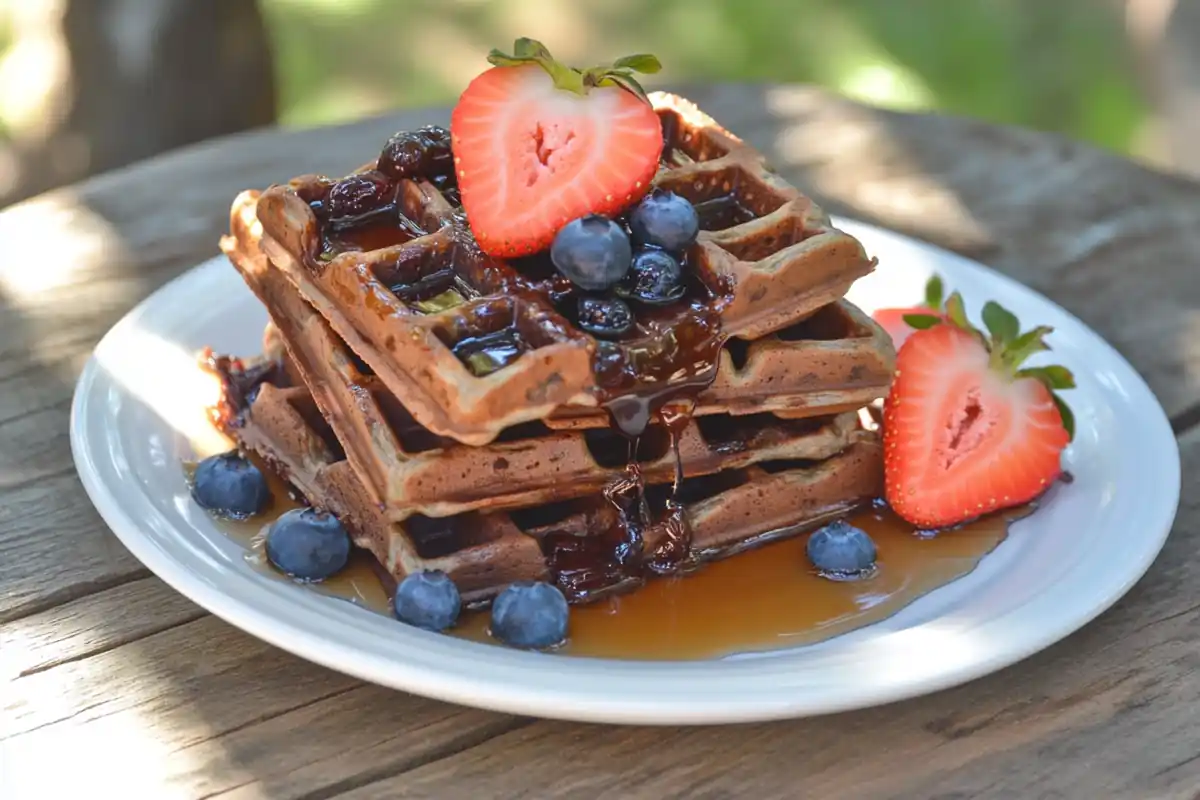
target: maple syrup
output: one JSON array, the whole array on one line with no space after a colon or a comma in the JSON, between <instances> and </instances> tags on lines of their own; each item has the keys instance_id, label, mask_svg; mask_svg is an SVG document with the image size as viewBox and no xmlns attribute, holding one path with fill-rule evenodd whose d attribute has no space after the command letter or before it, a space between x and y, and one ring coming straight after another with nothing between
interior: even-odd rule
<instances>
[{"instance_id":1,"label":"maple syrup","mask_svg":"<svg viewBox=\"0 0 1200 800\"><path fill-rule=\"evenodd\" d=\"M819 576L806 559L806 534L769 544L706 565L688 575L652 579L633 593L611 596L588 605L572 606L567 642L555 652L571 656L652 660L704 659L813 644L888 618L926 594L969 573L1006 538L1009 524L1032 509L1014 509L935 535L921 535L886 508L870 508L851 516L848 521L869 533L878 547L878 567L872 576L863 580L835 581ZM476 641L489 641L486 611L465 613L452 635Z\"/></svg>"},{"instance_id":2,"label":"maple syrup","mask_svg":"<svg viewBox=\"0 0 1200 800\"><path fill-rule=\"evenodd\" d=\"M556 653L573 656L643 660L695 660L814 644L886 619L932 591L968 574L1006 538L1009 525L1033 512L1033 505L998 513L938 534L921 533L883 506L863 509L847 519L867 532L877 544L878 564L871 578L837 582L820 576L809 564L805 550L807 534L778 541L707 564L688 574L654 578L630 593L609 596L592 603L572 606L568 640ZM371 554L355 548L347 567L327 581L299 583L276 570L267 560L264 548L266 529L280 514L303 505L294 498L291 489L253 454L248 457L266 474L273 501L262 514L245 521L215 520L231 539L245 546L245 562L261 574L391 617L393 609L378 566ZM450 636L494 644L487 631L488 611L465 611Z\"/></svg>"}]
</instances>

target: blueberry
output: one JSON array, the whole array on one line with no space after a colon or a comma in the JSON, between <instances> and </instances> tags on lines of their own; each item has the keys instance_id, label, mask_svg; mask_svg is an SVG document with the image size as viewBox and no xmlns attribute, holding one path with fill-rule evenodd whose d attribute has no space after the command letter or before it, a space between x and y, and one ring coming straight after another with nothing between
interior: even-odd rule
<instances>
[{"instance_id":1,"label":"blueberry","mask_svg":"<svg viewBox=\"0 0 1200 800\"><path fill-rule=\"evenodd\" d=\"M393 601L396 616L399 620L413 626L433 631L441 631L453 626L457 621L461 608L460 594L454 582L442 571L424 571L410 574L398 585Z\"/></svg>"},{"instance_id":2,"label":"blueberry","mask_svg":"<svg viewBox=\"0 0 1200 800\"><path fill-rule=\"evenodd\" d=\"M430 142L421 132L405 131L393 135L384 146L377 161L377 169L392 179L411 178L422 173L427 165Z\"/></svg>"},{"instance_id":3,"label":"blueberry","mask_svg":"<svg viewBox=\"0 0 1200 800\"><path fill-rule=\"evenodd\" d=\"M340 180L332 186L328 196L327 206L331 220L336 221L361 216L384 206L392 201L393 185L384 175L376 171L369 171Z\"/></svg>"},{"instance_id":4,"label":"blueberry","mask_svg":"<svg viewBox=\"0 0 1200 800\"><path fill-rule=\"evenodd\" d=\"M631 265L632 249L628 236L620 226L606 217L593 214L569 222L555 235L550 252L551 260L560 273L581 288L593 291L602 291L614 285L624 277Z\"/></svg>"},{"instance_id":5,"label":"blueberry","mask_svg":"<svg viewBox=\"0 0 1200 800\"><path fill-rule=\"evenodd\" d=\"M339 520L333 515L308 508L290 510L279 517L267 530L266 551L269 561L280 570L293 577L307 581L321 581L337 573L347 564L351 548L350 538Z\"/></svg>"},{"instance_id":6,"label":"blueberry","mask_svg":"<svg viewBox=\"0 0 1200 800\"><path fill-rule=\"evenodd\" d=\"M265 477L253 463L239 455L235 450L206 458L197 465L193 477L191 492L193 499L204 509L218 515L235 519L244 519L260 513L272 498Z\"/></svg>"},{"instance_id":7,"label":"blueberry","mask_svg":"<svg viewBox=\"0 0 1200 800\"><path fill-rule=\"evenodd\" d=\"M837 520L813 532L807 543L807 555L812 564L828 578L849 578L860 577L871 572L875 568L877 554L875 544L866 532L841 520Z\"/></svg>"},{"instance_id":8,"label":"blueberry","mask_svg":"<svg viewBox=\"0 0 1200 800\"><path fill-rule=\"evenodd\" d=\"M566 599L558 588L545 582L520 581L509 585L493 602L491 613L490 631L493 636L510 646L528 649L538 649L556 646L565 640L567 632L569 609Z\"/></svg>"},{"instance_id":9,"label":"blueberry","mask_svg":"<svg viewBox=\"0 0 1200 800\"><path fill-rule=\"evenodd\" d=\"M622 335L632 329L634 322L634 316L629 306L620 299L614 298L584 296L579 299L578 308L578 323L580 328L594 335L604 337L613 337Z\"/></svg>"},{"instance_id":10,"label":"blueberry","mask_svg":"<svg viewBox=\"0 0 1200 800\"><path fill-rule=\"evenodd\" d=\"M635 253L630 271L615 290L620 295L650 305L667 305L680 299L685 292L682 267L676 258L663 250L651 248L639 248Z\"/></svg>"},{"instance_id":11,"label":"blueberry","mask_svg":"<svg viewBox=\"0 0 1200 800\"><path fill-rule=\"evenodd\" d=\"M656 188L643 198L630 216L630 227L634 240L640 244L647 244L678 252L695 242L699 229L699 218L695 209L687 199L667 190Z\"/></svg>"}]
</instances>

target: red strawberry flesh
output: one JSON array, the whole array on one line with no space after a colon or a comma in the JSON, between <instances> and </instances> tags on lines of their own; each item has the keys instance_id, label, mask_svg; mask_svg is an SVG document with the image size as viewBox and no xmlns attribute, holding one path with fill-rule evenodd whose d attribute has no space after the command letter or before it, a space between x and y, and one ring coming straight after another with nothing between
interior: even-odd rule
<instances>
[{"instance_id":1,"label":"red strawberry flesh","mask_svg":"<svg viewBox=\"0 0 1200 800\"><path fill-rule=\"evenodd\" d=\"M884 409L884 436L887 498L896 513L922 527L935 528L956 524L998 509L1019 505L1037 498L1061 472L1060 454L1070 439L1048 389L1032 377L1012 379L992 369L988 352L974 335L951 324L941 324L912 334L897 355L897 374Z\"/></svg>"},{"instance_id":2,"label":"red strawberry flesh","mask_svg":"<svg viewBox=\"0 0 1200 800\"><path fill-rule=\"evenodd\" d=\"M470 225L481 247L493 256L512 257L536 252L548 246L559 228L571 220L592 213L614 216L646 192L656 171L663 146L661 125L651 105L618 85L593 87L584 96L560 89L542 67L531 65L491 68L473 80L454 109L451 122L452 144L463 206Z\"/></svg>"}]
</instances>

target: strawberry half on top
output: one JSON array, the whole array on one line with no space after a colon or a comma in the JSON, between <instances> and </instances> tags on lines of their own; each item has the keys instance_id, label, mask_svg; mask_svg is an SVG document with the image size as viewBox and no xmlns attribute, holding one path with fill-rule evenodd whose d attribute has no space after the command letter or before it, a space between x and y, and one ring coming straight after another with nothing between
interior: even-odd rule
<instances>
[{"instance_id":1,"label":"strawberry half on top","mask_svg":"<svg viewBox=\"0 0 1200 800\"><path fill-rule=\"evenodd\" d=\"M663 146L662 124L632 72L653 73L661 67L652 55L627 56L609 65L580 71L556 62L544 45L529 39L518 39L512 57L492 50L488 62L497 65L476 77L464 91L452 113L450 130L459 190L469 224L482 250L502 259L528 255L548 248L558 230L571 220L591 214L614 216L644 196L657 170Z\"/></svg>"},{"instance_id":2,"label":"strawberry half on top","mask_svg":"<svg viewBox=\"0 0 1200 800\"><path fill-rule=\"evenodd\" d=\"M1022 334L1017 317L992 301L981 312L987 335L970 325L957 291L946 300L945 317L928 314L907 315L904 322L915 330L897 353L896 374L883 408L883 432L886 500L899 516L924 529L946 528L997 510L1016 506L1035 500L1062 474L1060 455L1074 435L1073 415L1054 390L1074 388L1074 376L1062 366L1022 367L1033 353L1050 350L1043 340L1053 329L1039 326Z\"/></svg>"},{"instance_id":3,"label":"strawberry half on top","mask_svg":"<svg viewBox=\"0 0 1200 800\"><path fill-rule=\"evenodd\" d=\"M907 307L891 307L879 309L872 314L872 318L889 334L897 351L901 348L909 336L916 330L905 321L905 317L915 315L930 315L945 320L944 301L944 286L940 276L934 275L928 281L925 288L925 296L923 305Z\"/></svg>"}]
</instances>

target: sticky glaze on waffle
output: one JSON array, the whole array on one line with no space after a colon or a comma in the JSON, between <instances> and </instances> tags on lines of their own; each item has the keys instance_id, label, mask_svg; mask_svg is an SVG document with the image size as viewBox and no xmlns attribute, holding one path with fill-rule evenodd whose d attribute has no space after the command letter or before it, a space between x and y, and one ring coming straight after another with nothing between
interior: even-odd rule
<instances>
[{"instance_id":1,"label":"sticky glaze on waffle","mask_svg":"<svg viewBox=\"0 0 1200 800\"><path fill-rule=\"evenodd\" d=\"M256 206L254 224L261 224L261 248L425 429L469 445L484 445L515 424L547 418L559 408L597 409L608 397L674 381L696 365L714 361L725 336L749 342L786 329L841 298L853 281L871 271L874 263L855 239L831 227L824 213L798 191L767 169L761 155L683 99L658 92L651 97L663 123L667 146L656 183L691 200L702 214L704 230L686 258L694 278L690 297L677 309L643 315L638 332L618 343L599 343L559 313L562 284L535 264L521 267L486 257L476 246L460 214L432 184L401 180L396 188L396 214L404 222L382 237L373 229L334 238L314 210L332 183L317 176L304 176L264 191ZM485 375L468 368L466 343L497 336L504 338L511 357ZM890 372L891 344L872 330L870 347L882 375ZM422 302L453 288L463 301L448 310L429 309ZM882 395L886 385L876 383L842 406L859 403L862 394ZM251 247L245 240L228 242L227 249Z\"/></svg>"}]
</instances>

